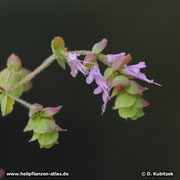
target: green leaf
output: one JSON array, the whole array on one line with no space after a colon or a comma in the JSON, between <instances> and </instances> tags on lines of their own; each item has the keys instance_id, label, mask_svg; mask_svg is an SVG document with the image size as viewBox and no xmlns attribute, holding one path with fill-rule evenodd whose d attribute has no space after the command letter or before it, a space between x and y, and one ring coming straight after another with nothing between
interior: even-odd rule
<instances>
[{"instance_id":1,"label":"green leaf","mask_svg":"<svg viewBox=\"0 0 180 180\"><path fill-rule=\"evenodd\" d=\"M119 93L117 97L116 96L115 104L115 108L125 107L129 107L133 105L134 104L136 100L136 96L131 94L129 94L125 91L124 91L120 93Z\"/></svg>"},{"instance_id":2,"label":"green leaf","mask_svg":"<svg viewBox=\"0 0 180 180\"><path fill-rule=\"evenodd\" d=\"M57 61L60 66L64 69L65 69L65 58L60 54L58 54L57 57Z\"/></svg>"},{"instance_id":3,"label":"green leaf","mask_svg":"<svg viewBox=\"0 0 180 180\"><path fill-rule=\"evenodd\" d=\"M14 103L15 103L14 99L10 98L6 93L2 98L1 96L1 107L2 115L4 116L12 112Z\"/></svg>"},{"instance_id":4,"label":"green leaf","mask_svg":"<svg viewBox=\"0 0 180 180\"><path fill-rule=\"evenodd\" d=\"M132 117L137 113L138 109L133 106L129 106L131 107L122 107L118 109L119 116L123 118L128 118Z\"/></svg>"},{"instance_id":5,"label":"green leaf","mask_svg":"<svg viewBox=\"0 0 180 180\"><path fill-rule=\"evenodd\" d=\"M66 58L64 54L63 54L65 49L65 45L64 40L60 37L55 37L52 42L51 45L53 53L56 55L58 64L64 69L65 69L65 64Z\"/></svg>"},{"instance_id":6,"label":"green leaf","mask_svg":"<svg viewBox=\"0 0 180 180\"><path fill-rule=\"evenodd\" d=\"M107 39L103 39L103 40L95 44L92 49L92 52L98 54L103 51L103 50L106 46L107 44Z\"/></svg>"},{"instance_id":7,"label":"green leaf","mask_svg":"<svg viewBox=\"0 0 180 180\"><path fill-rule=\"evenodd\" d=\"M36 126L37 128L40 122L41 118L40 116L36 116L30 119L29 120L27 125L24 130L24 132L33 130L34 128L35 130Z\"/></svg>"},{"instance_id":8,"label":"green leaf","mask_svg":"<svg viewBox=\"0 0 180 180\"><path fill-rule=\"evenodd\" d=\"M113 80L113 82L112 82L114 86L121 85L121 86L125 86L129 84L130 82L128 78L124 75L118 75L120 76L116 76Z\"/></svg>"},{"instance_id":9,"label":"green leaf","mask_svg":"<svg viewBox=\"0 0 180 180\"><path fill-rule=\"evenodd\" d=\"M15 71L19 71L21 69L22 65L20 58L14 54L11 54L8 59L7 64L8 69Z\"/></svg>"},{"instance_id":10,"label":"green leaf","mask_svg":"<svg viewBox=\"0 0 180 180\"><path fill-rule=\"evenodd\" d=\"M111 93L111 98L112 98L118 94L119 93L118 88L119 87L115 87L113 90L112 95Z\"/></svg>"},{"instance_id":11,"label":"green leaf","mask_svg":"<svg viewBox=\"0 0 180 180\"><path fill-rule=\"evenodd\" d=\"M32 137L29 141L30 142L37 140L40 134L33 132L33 136Z\"/></svg>"},{"instance_id":12,"label":"green leaf","mask_svg":"<svg viewBox=\"0 0 180 180\"><path fill-rule=\"evenodd\" d=\"M44 133L49 132L56 130L54 129L57 129L57 126L55 122L52 122L54 121L50 118L46 118L45 117L41 118L41 119L38 126L34 129L34 132L42 134L40 133Z\"/></svg>"},{"instance_id":13,"label":"green leaf","mask_svg":"<svg viewBox=\"0 0 180 180\"><path fill-rule=\"evenodd\" d=\"M134 107L139 108L143 107L143 100L141 96L137 95L136 102L135 101Z\"/></svg>"},{"instance_id":14,"label":"green leaf","mask_svg":"<svg viewBox=\"0 0 180 180\"><path fill-rule=\"evenodd\" d=\"M38 140L41 146L42 145L50 145L55 143L56 142L57 142L59 135L60 134L56 131L51 131L53 132L44 133L39 135Z\"/></svg>"},{"instance_id":15,"label":"green leaf","mask_svg":"<svg viewBox=\"0 0 180 180\"><path fill-rule=\"evenodd\" d=\"M128 93L133 94L137 94L141 93L145 90L148 89L141 86L136 82L132 80L130 82L130 85L125 87L125 89Z\"/></svg>"},{"instance_id":16,"label":"green leaf","mask_svg":"<svg viewBox=\"0 0 180 180\"><path fill-rule=\"evenodd\" d=\"M133 120L135 120L145 115L144 114L144 113L142 108L139 108L136 114L132 117L130 118Z\"/></svg>"},{"instance_id":17,"label":"green leaf","mask_svg":"<svg viewBox=\"0 0 180 180\"><path fill-rule=\"evenodd\" d=\"M12 71L8 69L4 69L1 73L0 80L0 87L1 87L6 90L12 87L18 83L21 79L21 77L19 73L19 70L18 72ZM25 87L23 86L25 85L21 85L19 86L14 90L10 92L10 94L18 98L22 95L23 92Z\"/></svg>"},{"instance_id":18,"label":"green leaf","mask_svg":"<svg viewBox=\"0 0 180 180\"><path fill-rule=\"evenodd\" d=\"M106 79L110 77L114 72L113 68L111 67L107 68L104 72L104 79Z\"/></svg>"}]
</instances>

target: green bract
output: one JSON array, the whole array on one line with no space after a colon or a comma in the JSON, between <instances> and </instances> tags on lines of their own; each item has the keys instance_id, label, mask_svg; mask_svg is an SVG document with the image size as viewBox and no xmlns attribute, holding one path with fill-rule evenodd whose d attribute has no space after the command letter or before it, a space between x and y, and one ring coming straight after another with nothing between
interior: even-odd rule
<instances>
[{"instance_id":1,"label":"green bract","mask_svg":"<svg viewBox=\"0 0 180 180\"><path fill-rule=\"evenodd\" d=\"M135 120L140 117L144 115L143 108L144 107L148 106L149 104L147 101L142 98L142 92L147 89L143 87L139 85L139 84L132 80L126 79L128 77L124 77L124 75L121 75L114 78L113 82L115 81L120 82L119 84L117 83L118 86L115 87L112 93L111 97L117 96L115 101L115 105L114 109L118 109L119 116L126 119L129 118L133 120ZM123 89L123 90L118 91L118 87L122 87L123 86L119 86L120 83L120 85L124 84ZM128 83L129 80L129 85Z\"/></svg>"},{"instance_id":2,"label":"green bract","mask_svg":"<svg viewBox=\"0 0 180 180\"><path fill-rule=\"evenodd\" d=\"M0 76L0 88L4 90L4 92L8 91L10 89L17 84L28 75L30 71L24 68L22 68L21 64L21 60L16 55L12 54L8 59L7 64L8 67L1 71ZM1 107L2 115L4 116L8 114L13 111L14 100L11 98L5 93L1 93L3 94L0 96ZM21 96L23 93L31 88L31 82L28 82L28 83L20 85L15 89L7 93L17 98L21 97Z\"/></svg>"},{"instance_id":3,"label":"green bract","mask_svg":"<svg viewBox=\"0 0 180 180\"><path fill-rule=\"evenodd\" d=\"M65 63L67 62L66 57L64 54L64 53L66 49L65 50L65 45L64 40L60 37L55 37L52 42L51 45L53 53L56 55L57 61L60 66L64 69L65 69Z\"/></svg>"},{"instance_id":4,"label":"green bract","mask_svg":"<svg viewBox=\"0 0 180 180\"><path fill-rule=\"evenodd\" d=\"M51 148L54 144L58 144L58 139L59 135L58 131L65 131L65 130L61 128L56 124L54 118L53 120L53 115L57 113L60 110L61 106L53 108L50 107L42 109L44 108L40 105L37 104L33 105L29 113L30 118L28 123L24 130L24 132L33 130L33 135L30 141L28 142L32 142L33 141L38 140L39 144L40 144L40 148Z\"/></svg>"}]
</instances>

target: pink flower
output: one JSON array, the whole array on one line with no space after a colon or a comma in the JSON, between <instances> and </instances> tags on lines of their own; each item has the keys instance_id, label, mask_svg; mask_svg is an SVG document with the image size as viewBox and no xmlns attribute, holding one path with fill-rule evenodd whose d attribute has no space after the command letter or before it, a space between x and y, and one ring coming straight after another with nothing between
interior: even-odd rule
<instances>
[{"instance_id":1,"label":"pink flower","mask_svg":"<svg viewBox=\"0 0 180 180\"><path fill-rule=\"evenodd\" d=\"M161 86L161 85L155 82L153 81L155 80L151 80L147 79L146 75L144 73L140 72L141 67L142 68L145 68L146 67L145 62L139 62L138 64L132 65L128 65L130 66L124 65L123 68L123 72L126 74L138 79L145 81L149 83L153 83L159 86Z\"/></svg>"},{"instance_id":2,"label":"pink flower","mask_svg":"<svg viewBox=\"0 0 180 180\"><path fill-rule=\"evenodd\" d=\"M102 107L102 115L105 112L106 106L109 99L110 99L109 94L110 88L108 86L106 81L100 72L100 71L97 65L93 65L95 66L92 66L88 76L86 79L86 83L89 84L90 84L95 80L97 85L99 86L94 90L94 94L98 94L102 92L103 92L102 97L102 98L104 102L103 106Z\"/></svg>"},{"instance_id":3,"label":"pink flower","mask_svg":"<svg viewBox=\"0 0 180 180\"><path fill-rule=\"evenodd\" d=\"M108 60L106 60L110 63L112 63L117 60L117 59L126 55L126 53L122 52L123 53L115 54L108 54L107 56Z\"/></svg>"},{"instance_id":4,"label":"pink flower","mask_svg":"<svg viewBox=\"0 0 180 180\"><path fill-rule=\"evenodd\" d=\"M85 75L87 75L87 68L80 62L82 61L77 59L77 58L79 55L80 54L76 54L66 53L68 63L71 69L71 74L73 77L77 77L76 76L78 73L79 70L81 72Z\"/></svg>"}]
</instances>

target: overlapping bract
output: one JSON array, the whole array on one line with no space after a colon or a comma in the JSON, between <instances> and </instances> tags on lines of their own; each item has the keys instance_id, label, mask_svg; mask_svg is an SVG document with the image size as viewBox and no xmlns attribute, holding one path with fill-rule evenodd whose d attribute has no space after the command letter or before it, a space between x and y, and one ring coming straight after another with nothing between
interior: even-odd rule
<instances>
[{"instance_id":1,"label":"overlapping bract","mask_svg":"<svg viewBox=\"0 0 180 180\"><path fill-rule=\"evenodd\" d=\"M38 140L39 144L40 144L40 148L51 148L54 144L58 144L58 139L60 130L61 131L66 131L66 129L63 129L58 126L55 121L53 117L61 108L61 106L56 107L52 108L52 107L43 108L43 106L38 104L34 104L30 110L29 115L30 118L28 123L24 130L24 132L31 131L33 131L33 135L30 141L30 142L33 141Z\"/></svg>"},{"instance_id":2,"label":"overlapping bract","mask_svg":"<svg viewBox=\"0 0 180 180\"><path fill-rule=\"evenodd\" d=\"M7 63L7 68L6 68L0 72L0 88L5 91L7 91L23 79L31 72L27 69L22 67L22 63L19 57L14 54L13 54L8 58ZM1 107L2 115L4 116L12 112L14 103L15 103L13 99L9 97L6 93L1 93L0 96ZM31 89L32 85L31 81L28 82L19 86L15 89L8 93L11 95L12 95L17 98L21 97L22 93L27 91Z\"/></svg>"}]
</instances>

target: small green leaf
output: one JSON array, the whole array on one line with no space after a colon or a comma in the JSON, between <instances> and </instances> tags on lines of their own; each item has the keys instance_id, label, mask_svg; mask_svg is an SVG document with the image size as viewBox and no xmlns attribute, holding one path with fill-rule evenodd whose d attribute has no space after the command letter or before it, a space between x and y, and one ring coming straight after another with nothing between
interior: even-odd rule
<instances>
[{"instance_id":1,"label":"small green leaf","mask_svg":"<svg viewBox=\"0 0 180 180\"><path fill-rule=\"evenodd\" d=\"M30 142L37 140L40 134L33 132L33 136L32 137L29 141Z\"/></svg>"},{"instance_id":2,"label":"small green leaf","mask_svg":"<svg viewBox=\"0 0 180 180\"><path fill-rule=\"evenodd\" d=\"M142 108L139 108L136 114L132 117L130 118L133 120L135 120L145 115L144 114L144 113Z\"/></svg>"},{"instance_id":3,"label":"small green leaf","mask_svg":"<svg viewBox=\"0 0 180 180\"><path fill-rule=\"evenodd\" d=\"M41 118L41 119L38 126L34 129L34 132L42 134L40 133L43 133L50 132L55 130L56 128L57 130L57 125L55 123L51 118L46 118L45 117Z\"/></svg>"},{"instance_id":4,"label":"small green leaf","mask_svg":"<svg viewBox=\"0 0 180 180\"><path fill-rule=\"evenodd\" d=\"M12 112L14 103L16 102L6 94L1 98L1 107L2 115L4 116Z\"/></svg>"},{"instance_id":5,"label":"small green leaf","mask_svg":"<svg viewBox=\"0 0 180 180\"><path fill-rule=\"evenodd\" d=\"M65 58L60 54L58 54L57 57L57 61L60 66L64 69L65 69Z\"/></svg>"},{"instance_id":6,"label":"small green leaf","mask_svg":"<svg viewBox=\"0 0 180 180\"><path fill-rule=\"evenodd\" d=\"M121 86L125 86L129 84L130 82L128 78L124 75L118 75L120 76L116 76L113 80L113 82L112 82L114 86L121 85Z\"/></svg>"},{"instance_id":7,"label":"small green leaf","mask_svg":"<svg viewBox=\"0 0 180 180\"><path fill-rule=\"evenodd\" d=\"M115 87L113 90L112 95L111 93L111 98L112 98L118 94L119 93L118 88L119 87Z\"/></svg>"},{"instance_id":8,"label":"small green leaf","mask_svg":"<svg viewBox=\"0 0 180 180\"><path fill-rule=\"evenodd\" d=\"M137 95L136 102L135 101L134 107L139 108L143 107L143 100L141 96Z\"/></svg>"},{"instance_id":9,"label":"small green leaf","mask_svg":"<svg viewBox=\"0 0 180 180\"><path fill-rule=\"evenodd\" d=\"M42 145L50 145L55 143L56 142L57 142L59 135L60 134L56 131L51 131L53 132L44 133L39 135L38 140L41 146Z\"/></svg>"},{"instance_id":10,"label":"small green leaf","mask_svg":"<svg viewBox=\"0 0 180 180\"><path fill-rule=\"evenodd\" d=\"M52 47L55 52L62 51L64 51L65 45L63 38L62 38L58 36L54 38L52 42Z\"/></svg>"},{"instance_id":11,"label":"small green leaf","mask_svg":"<svg viewBox=\"0 0 180 180\"><path fill-rule=\"evenodd\" d=\"M36 116L30 119L29 120L27 125L24 130L24 132L33 130L34 128L35 130L36 126L37 128L40 122L41 118L40 116Z\"/></svg>"},{"instance_id":12,"label":"small green leaf","mask_svg":"<svg viewBox=\"0 0 180 180\"><path fill-rule=\"evenodd\" d=\"M118 114L119 112L120 117L124 118L128 118L132 117L137 113L138 109L133 106L129 106L131 107L122 107L118 109Z\"/></svg>"},{"instance_id":13,"label":"small green leaf","mask_svg":"<svg viewBox=\"0 0 180 180\"><path fill-rule=\"evenodd\" d=\"M92 49L92 52L98 54L103 51L103 50L106 46L107 44L107 39L103 39L103 40L95 44Z\"/></svg>"},{"instance_id":14,"label":"small green leaf","mask_svg":"<svg viewBox=\"0 0 180 180\"><path fill-rule=\"evenodd\" d=\"M141 93L145 90L148 89L141 86L136 82L132 80L130 82L130 85L125 87L125 89L128 93L133 94L137 94Z\"/></svg>"},{"instance_id":15,"label":"small green leaf","mask_svg":"<svg viewBox=\"0 0 180 180\"><path fill-rule=\"evenodd\" d=\"M8 69L15 71L19 71L21 69L22 65L20 58L14 54L13 54L11 55L10 55L7 61L7 65Z\"/></svg>"},{"instance_id":16,"label":"small green leaf","mask_svg":"<svg viewBox=\"0 0 180 180\"><path fill-rule=\"evenodd\" d=\"M66 58L64 54L65 49L65 45L64 40L60 37L55 37L52 42L51 45L53 53L56 55L58 64L64 69L65 69L65 66Z\"/></svg>"},{"instance_id":17,"label":"small green leaf","mask_svg":"<svg viewBox=\"0 0 180 180\"><path fill-rule=\"evenodd\" d=\"M135 102L136 100L136 96L131 94L129 94L125 91L124 91L120 93L119 93L117 97L116 98L115 103L115 107L117 108L124 107L128 107L132 106Z\"/></svg>"},{"instance_id":18,"label":"small green leaf","mask_svg":"<svg viewBox=\"0 0 180 180\"><path fill-rule=\"evenodd\" d=\"M107 68L104 72L104 79L106 79L110 77L114 72L113 68L111 67Z\"/></svg>"}]
</instances>

